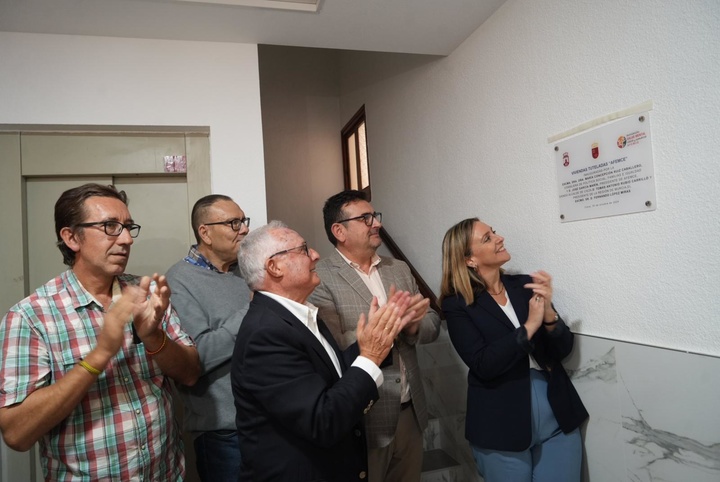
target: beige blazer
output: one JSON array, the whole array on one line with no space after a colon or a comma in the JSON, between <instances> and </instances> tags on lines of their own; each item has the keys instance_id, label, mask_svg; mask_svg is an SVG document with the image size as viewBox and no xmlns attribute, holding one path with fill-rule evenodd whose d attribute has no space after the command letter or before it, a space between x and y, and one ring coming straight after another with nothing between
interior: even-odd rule
<instances>
[{"instance_id":1,"label":"beige blazer","mask_svg":"<svg viewBox=\"0 0 720 482\"><path fill-rule=\"evenodd\" d=\"M427 424L427 406L415 347L416 343L430 343L438 337L440 328L440 318L435 311L429 309L421 324L418 334L412 337L400 334L392 350L393 364L383 368L384 383L379 390L380 398L365 417L368 444L370 448L386 447L393 440L401 408L400 402L401 392L399 356L404 360L413 404L419 427L423 430ZM356 271L335 251L332 255L319 261L315 269L322 282L307 300L319 308L318 318L324 320L342 351L356 341L355 329L361 313L368 313L373 296ZM417 285L407 265L403 262L393 258L381 257L381 262L377 265L386 293L393 284L397 289L418 293Z\"/></svg>"}]
</instances>

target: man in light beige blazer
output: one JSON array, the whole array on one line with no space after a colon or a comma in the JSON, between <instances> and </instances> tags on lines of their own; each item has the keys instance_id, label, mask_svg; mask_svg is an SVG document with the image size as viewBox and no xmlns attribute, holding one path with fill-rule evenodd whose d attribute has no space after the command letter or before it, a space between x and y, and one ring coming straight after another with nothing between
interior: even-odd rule
<instances>
[{"instance_id":1,"label":"man in light beige blazer","mask_svg":"<svg viewBox=\"0 0 720 482\"><path fill-rule=\"evenodd\" d=\"M381 214L374 211L363 191L344 191L327 199L323 211L325 228L329 239L336 247L335 253L317 263L316 271L322 281L308 300L319 308L318 317L326 323L342 350L356 341L355 329L360 314L368 311L374 295L382 306L395 289L418 293L417 285L406 263L392 258L380 257L376 252L382 243L380 238ZM365 417L368 447L369 482L419 482L421 473L423 446L422 433L427 424L427 409L415 347L417 343L430 343L438 337L440 326L440 319L437 313L428 308L430 300L417 297L416 316L397 337L391 354L382 368L385 381L380 389L380 399Z\"/></svg>"}]
</instances>

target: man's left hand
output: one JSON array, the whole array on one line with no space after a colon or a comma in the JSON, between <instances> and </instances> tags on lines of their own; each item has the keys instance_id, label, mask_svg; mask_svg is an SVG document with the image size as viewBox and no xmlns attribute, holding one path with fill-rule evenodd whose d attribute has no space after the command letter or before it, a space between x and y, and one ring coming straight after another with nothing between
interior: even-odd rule
<instances>
[{"instance_id":1,"label":"man's left hand","mask_svg":"<svg viewBox=\"0 0 720 482\"><path fill-rule=\"evenodd\" d=\"M164 314L169 305L171 292L164 275L158 275L156 272L151 278L146 276L141 278L139 285L133 289L139 289L143 291L144 295L141 302L137 303L133 315L133 321L137 334L143 342L152 340L159 337L163 337L161 324L163 319ZM155 281L155 289L150 291L151 281Z\"/></svg>"},{"instance_id":2,"label":"man's left hand","mask_svg":"<svg viewBox=\"0 0 720 482\"><path fill-rule=\"evenodd\" d=\"M409 306L406 313L414 312L413 317L403 330L403 333L410 336L414 336L419 330L421 321L425 316L429 307L430 301L428 298L423 298L422 294L419 293L411 297Z\"/></svg>"}]
</instances>

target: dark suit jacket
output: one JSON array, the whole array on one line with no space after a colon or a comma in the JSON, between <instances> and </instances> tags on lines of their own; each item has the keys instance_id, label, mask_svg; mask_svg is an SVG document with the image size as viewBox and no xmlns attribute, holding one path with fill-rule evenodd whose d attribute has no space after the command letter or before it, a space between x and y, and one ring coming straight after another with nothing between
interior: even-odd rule
<instances>
[{"instance_id":1,"label":"dark suit jacket","mask_svg":"<svg viewBox=\"0 0 720 482\"><path fill-rule=\"evenodd\" d=\"M319 330L337 352L344 372L340 379L324 348L307 327L279 303L260 293L255 293L237 336L232 362L231 374L242 460L241 480L249 482L272 481L327 481L346 482L360 479L367 474L367 462L362 417L379 396L373 377L357 367L346 368L357 354L357 345L350 348L349 358L343 357L324 323L318 319Z\"/></svg>"},{"instance_id":2,"label":"dark suit jacket","mask_svg":"<svg viewBox=\"0 0 720 482\"><path fill-rule=\"evenodd\" d=\"M526 275L502 275L502 280L513 307L521 324L521 328L516 328L498 305L486 291L479 294L472 305L467 306L462 296L449 296L442 303L451 340L457 352L469 368L466 423L466 438L476 447L492 450L521 451L527 449L531 442L531 394L529 374L529 353L548 374L548 400L561 429L567 434L577 427L589 416L560 362L572 351L574 337L561 318L552 333L541 327L529 342L524 325L528 316L528 304L533 292L522 286L533 281Z\"/></svg>"}]
</instances>

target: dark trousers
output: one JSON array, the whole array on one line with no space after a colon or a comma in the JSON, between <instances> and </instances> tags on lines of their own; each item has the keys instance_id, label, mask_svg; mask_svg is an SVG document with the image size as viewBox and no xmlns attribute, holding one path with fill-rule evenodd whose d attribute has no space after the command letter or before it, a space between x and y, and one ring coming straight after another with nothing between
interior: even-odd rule
<instances>
[{"instance_id":1,"label":"dark trousers","mask_svg":"<svg viewBox=\"0 0 720 482\"><path fill-rule=\"evenodd\" d=\"M236 430L223 430L219 431L204 432L193 441L196 454L196 461L198 474L203 482L237 482L240 470L241 459L238 436Z\"/></svg>"}]
</instances>

